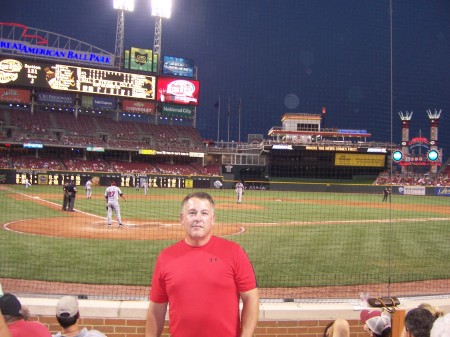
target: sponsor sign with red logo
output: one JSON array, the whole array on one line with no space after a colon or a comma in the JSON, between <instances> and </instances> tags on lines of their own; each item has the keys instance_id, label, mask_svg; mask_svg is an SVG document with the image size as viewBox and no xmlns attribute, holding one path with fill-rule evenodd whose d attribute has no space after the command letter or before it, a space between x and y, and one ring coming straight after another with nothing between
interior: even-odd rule
<instances>
[{"instance_id":1,"label":"sponsor sign with red logo","mask_svg":"<svg viewBox=\"0 0 450 337\"><path fill-rule=\"evenodd\" d=\"M133 113L146 114L154 114L155 112L155 105L156 104L142 101L135 101L131 100L123 99L122 104L122 111L125 112Z\"/></svg>"},{"instance_id":2,"label":"sponsor sign with red logo","mask_svg":"<svg viewBox=\"0 0 450 337\"><path fill-rule=\"evenodd\" d=\"M0 88L0 101L4 102L13 103L17 103L28 104L30 101L30 91L28 90L19 89L11 88Z\"/></svg>"}]
</instances>

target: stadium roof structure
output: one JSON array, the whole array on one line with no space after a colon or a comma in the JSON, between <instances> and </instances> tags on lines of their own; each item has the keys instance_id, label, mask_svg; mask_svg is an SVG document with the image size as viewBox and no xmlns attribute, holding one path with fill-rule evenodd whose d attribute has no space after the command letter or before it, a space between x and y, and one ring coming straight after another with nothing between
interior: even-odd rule
<instances>
[{"instance_id":1,"label":"stadium roof structure","mask_svg":"<svg viewBox=\"0 0 450 337\"><path fill-rule=\"evenodd\" d=\"M42 59L47 60L52 59L75 64L92 64L100 65L104 67L114 67L114 54L102 49L79 40L51 32L30 27L19 23L5 22L0 22L0 55L19 56L37 59Z\"/></svg>"}]
</instances>

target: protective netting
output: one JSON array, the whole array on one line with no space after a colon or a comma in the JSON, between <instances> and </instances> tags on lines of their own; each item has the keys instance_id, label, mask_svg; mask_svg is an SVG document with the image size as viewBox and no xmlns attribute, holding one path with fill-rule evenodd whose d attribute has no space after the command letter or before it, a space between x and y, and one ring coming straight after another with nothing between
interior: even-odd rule
<instances>
[{"instance_id":1,"label":"protective netting","mask_svg":"<svg viewBox=\"0 0 450 337\"><path fill-rule=\"evenodd\" d=\"M121 94L46 88L39 85L51 81L38 74L47 64L68 66L112 70L103 65L83 64L81 60L49 60L25 53L23 48L47 48L35 40L11 33L21 25L6 24L26 20L20 24L36 28L30 33L52 39L44 31L65 35L113 52L118 22L117 10L101 8L92 1L63 2L35 1L3 4L1 31L2 97L15 90L32 98L24 102L1 98L0 105L0 281L4 291L51 296L71 293L96 298L131 299L146 298L156 257L162 249L184 237L179 217L181 200L191 191L206 190L216 201L214 234L242 244L252 261L263 299L360 297L360 293L398 296L447 293L450 287L449 176L445 160L449 137L445 105L448 101L449 79L445 57L449 55L448 1L418 4L410 1L347 1L338 5L333 1L306 2L298 1L233 1L221 2L196 0L174 4L173 18L163 21L162 54L193 61L192 77L127 69L124 62L119 72L155 77L150 97L141 100ZM124 51L152 49L154 18L142 13L145 5L136 1L137 11L125 14ZM162 90L162 82L187 79L194 85L200 83L200 104L170 102L169 84ZM128 201L119 199L123 228L119 228L114 208L110 210L113 221L108 228L104 192L113 179ZM18 61L37 71L36 82L13 83L10 75ZM72 213L69 201L64 211L64 183L72 181L77 190ZM238 204L235 186L240 180L245 186L242 202ZM20 16L26 2L34 16ZM69 46L47 46L51 50L76 48ZM92 182L92 196L87 194L87 181ZM404 156L396 161L392 157L396 150ZM15 39L26 47L11 46ZM438 159L427 156L435 149ZM73 20L61 15L63 9Z\"/></svg>"}]
</instances>

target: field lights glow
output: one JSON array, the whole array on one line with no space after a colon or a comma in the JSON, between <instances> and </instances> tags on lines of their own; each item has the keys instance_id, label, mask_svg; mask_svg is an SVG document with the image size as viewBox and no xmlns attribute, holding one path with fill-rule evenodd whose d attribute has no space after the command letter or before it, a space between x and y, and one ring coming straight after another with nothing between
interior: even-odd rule
<instances>
[{"instance_id":1,"label":"field lights glow","mask_svg":"<svg viewBox=\"0 0 450 337\"><path fill-rule=\"evenodd\" d=\"M151 0L151 6L152 14L150 15L163 18L170 18L171 16L172 1L170 0Z\"/></svg>"},{"instance_id":2,"label":"field lights glow","mask_svg":"<svg viewBox=\"0 0 450 337\"><path fill-rule=\"evenodd\" d=\"M113 0L113 5L115 9L129 11L131 12L134 11L134 0Z\"/></svg>"}]
</instances>

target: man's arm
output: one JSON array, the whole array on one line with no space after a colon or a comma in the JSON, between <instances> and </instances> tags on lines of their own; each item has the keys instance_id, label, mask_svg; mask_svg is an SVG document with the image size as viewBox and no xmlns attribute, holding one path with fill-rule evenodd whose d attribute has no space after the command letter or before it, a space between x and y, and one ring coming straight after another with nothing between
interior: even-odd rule
<instances>
[{"instance_id":1,"label":"man's arm","mask_svg":"<svg viewBox=\"0 0 450 337\"><path fill-rule=\"evenodd\" d=\"M5 323L3 315L2 315L0 311L0 337L11 337L9 330L6 323Z\"/></svg>"},{"instance_id":2,"label":"man's arm","mask_svg":"<svg viewBox=\"0 0 450 337\"><path fill-rule=\"evenodd\" d=\"M164 326L167 307L167 303L155 303L150 301L148 309L147 318L145 329L145 337L160 337Z\"/></svg>"},{"instance_id":3,"label":"man's arm","mask_svg":"<svg viewBox=\"0 0 450 337\"><path fill-rule=\"evenodd\" d=\"M259 316L259 298L258 289L256 288L246 292L241 292L240 295L242 299L243 303L241 318L241 332L240 337L249 337L253 336L257 323Z\"/></svg>"}]
</instances>

